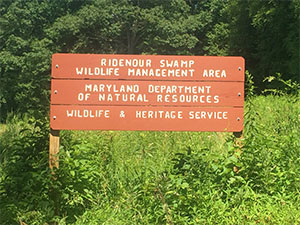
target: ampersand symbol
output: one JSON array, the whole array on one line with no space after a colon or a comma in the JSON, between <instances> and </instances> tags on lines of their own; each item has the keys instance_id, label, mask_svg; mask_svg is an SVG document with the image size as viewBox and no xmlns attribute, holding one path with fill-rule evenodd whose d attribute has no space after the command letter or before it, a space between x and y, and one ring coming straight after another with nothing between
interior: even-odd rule
<instances>
[{"instance_id":1,"label":"ampersand symbol","mask_svg":"<svg viewBox=\"0 0 300 225\"><path fill-rule=\"evenodd\" d=\"M120 111L120 118L125 118L125 112L124 111Z\"/></svg>"}]
</instances>

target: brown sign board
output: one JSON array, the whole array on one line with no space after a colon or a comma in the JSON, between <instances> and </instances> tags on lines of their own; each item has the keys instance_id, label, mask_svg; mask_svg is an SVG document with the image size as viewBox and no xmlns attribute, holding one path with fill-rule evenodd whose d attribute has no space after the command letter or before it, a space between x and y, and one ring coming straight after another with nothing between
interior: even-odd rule
<instances>
[{"instance_id":1,"label":"brown sign board","mask_svg":"<svg viewBox=\"0 0 300 225\"><path fill-rule=\"evenodd\" d=\"M59 130L67 129L84 130L140 130L163 131L232 131L241 131L243 127L243 108L224 107L220 108L201 107L169 107L133 106L93 106L71 105L53 105L51 108L51 119L50 121L52 129Z\"/></svg>"},{"instance_id":2,"label":"brown sign board","mask_svg":"<svg viewBox=\"0 0 300 225\"><path fill-rule=\"evenodd\" d=\"M240 57L183 56L133 55L67 54L54 54L52 60L51 102L50 113L50 125L53 130L69 129L84 130L142 130L165 131L222 131L235 132L242 131L243 127L244 82L244 59Z\"/></svg>"},{"instance_id":3,"label":"brown sign board","mask_svg":"<svg viewBox=\"0 0 300 225\"><path fill-rule=\"evenodd\" d=\"M133 80L160 80L201 81L244 81L244 59L240 57L199 56L190 56L134 55L118 55L84 54L54 54L52 58L52 78L75 79L80 79Z\"/></svg>"},{"instance_id":4,"label":"brown sign board","mask_svg":"<svg viewBox=\"0 0 300 225\"><path fill-rule=\"evenodd\" d=\"M242 82L193 82L171 81L144 81L102 80L52 80L51 95L51 103L54 104L66 104L64 103L79 105L135 105L186 106L243 106L243 94L244 86Z\"/></svg>"}]
</instances>

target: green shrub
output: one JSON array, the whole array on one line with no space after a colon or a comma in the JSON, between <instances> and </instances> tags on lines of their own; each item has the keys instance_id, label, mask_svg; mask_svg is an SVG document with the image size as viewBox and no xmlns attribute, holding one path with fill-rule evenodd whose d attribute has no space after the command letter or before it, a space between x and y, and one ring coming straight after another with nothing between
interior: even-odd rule
<instances>
[{"instance_id":1,"label":"green shrub","mask_svg":"<svg viewBox=\"0 0 300 225\"><path fill-rule=\"evenodd\" d=\"M51 202L48 196L48 191L50 184L50 174L48 168L48 134L47 123L41 120L34 119L28 116L21 118L14 116L7 123L6 128L0 136L0 158L1 162L0 175L0 209L1 213L0 220L0 224L9 224L18 223L24 219L31 221L32 218L36 218L40 221L45 221L54 215L51 213ZM41 218L40 214L44 214ZM32 222L31 224L36 224Z\"/></svg>"},{"instance_id":2,"label":"green shrub","mask_svg":"<svg viewBox=\"0 0 300 225\"><path fill-rule=\"evenodd\" d=\"M86 131L61 131L60 164L59 169L55 171L55 179L52 179L48 166L48 138L49 132L48 123L28 117L14 117L8 121L0 135L1 164L0 169L0 224L17 224L21 222L29 224L43 224L55 221L59 224L249 224L300 224L299 194L300 170L300 108L299 95L278 94L265 96L255 96L250 85L245 108L245 124L243 136L239 139L229 133L181 132Z\"/></svg>"}]
</instances>

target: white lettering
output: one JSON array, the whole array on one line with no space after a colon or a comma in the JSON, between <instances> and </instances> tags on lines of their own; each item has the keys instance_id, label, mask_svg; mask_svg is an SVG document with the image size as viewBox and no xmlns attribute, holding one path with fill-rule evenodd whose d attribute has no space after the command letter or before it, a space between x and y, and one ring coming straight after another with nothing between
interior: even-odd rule
<instances>
[{"instance_id":1,"label":"white lettering","mask_svg":"<svg viewBox=\"0 0 300 225\"><path fill-rule=\"evenodd\" d=\"M110 118L110 114L109 116L110 110L95 110L81 109L83 110L71 109L73 110L68 110L66 111L67 115L67 117L87 118L102 118L102 117L106 118Z\"/></svg>"},{"instance_id":2,"label":"white lettering","mask_svg":"<svg viewBox=\"0 0 300 225\"><path fill-rule=\"evenodd\" d=\"M222 77L226 78L226 71L224 70L220 71L222 70L218 70L208 69L210 70L204 69L203 74L202 76L205 77L220 78L224 78Z\"/></svg>"},{"instance_id":3,"label":"white lettering","mask_svg":"<svg viewBox=\"0 0 300 225\"><path fill-rule=\"evenodd\" d=\"M150 111L143 110L145 111L136 111L136 118L143 119L182 119L183 117L183 112L181 111L165 111L161 110L157 111L148 110Z\"/></svg>"},{"instance_id":4,"label":"white lettering","mask_svg":"<svg viewBox=\"0 0 300 225\"><path fill-rule=\"evenodd\" d=\"M78 101L83 101L84 98L84 94L83 93L79 93L78 96Z\"/></svg>"},{"instance_id":5,"label":"white lettering","mask_svg":"<svg viewBox=\"0 0 300 225\"><path fill-rule=\"evenodd\" d=\"M79 71L79 68L76 68L76 74L78 75L82 75L83 71L83 69L82 67Z\"/></svg>"},{"instance_id":6,"label":"white lettering","mask_svg":"<svg viewBox=\"0 0 300 225\"><path fill-rule=\"evenodd\" d=\"M227 113L229 112L218 112L200 111L190 111L189 114L189 119L195 119L197 120L206 119L213 120L211 119L218 120L227 120L228 118Z\"/></svg>"},{"instance_id":7,"label":"white lettering","mask_svg":"<svg viewBox=\"0 0 300 225\"><path fill-rule=\"evenodd\" d=\"M76 73L77 75L94 76L119 76L119 68L114 68L108 67L110 68L90 67L82 67L80 68L76 67Z\"/></svg>"}]
</instances>

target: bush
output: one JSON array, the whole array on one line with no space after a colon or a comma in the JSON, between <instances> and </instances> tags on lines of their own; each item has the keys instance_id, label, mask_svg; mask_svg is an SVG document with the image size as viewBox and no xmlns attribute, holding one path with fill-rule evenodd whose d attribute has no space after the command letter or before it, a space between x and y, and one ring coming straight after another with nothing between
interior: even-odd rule
<instances>
[{"instance_id":1,"label":"bush","mask_svg":"<svg viewBox=\"0 0 300 225\"><path fill-rule=\"evenodd\" d=\"M51 174L48 168L48 138L49 132L48 123L29 117L12 117L1 130L0 143L1 156L0 177L0 224L17 224L21 222L29 224L43 224L56 221L60 224L239 224L252 223L275 224L300 224L300 199L298 195L300 178L300 138L300 108L299 95L280 94L264 96L254 96L250 87L245 109L245 124L243 137L238 139L229 133L181 132L83 131L61 131L60 166L55 172L55 179L51 179Z\"/></svg>"},{"instance_id":2,"label":"bush","mask_svg":"<svg viewBox=\"0 0 300 225\"><path fill-rule=\"evenodd\" d=\"M5 130L0 137L0 158L1 162L0 175L0 207L1 211L0 224L7 224L18 223L24 220L33 221L32 217L44 222L53 216L53 212L51 215L51 202L48 196L48 192L50 185L50 174L48 168L48 132L47 125L44 121L35 119L28 116L21 117L14 116L8 120Z\"/></svg>"}]
</instances>

